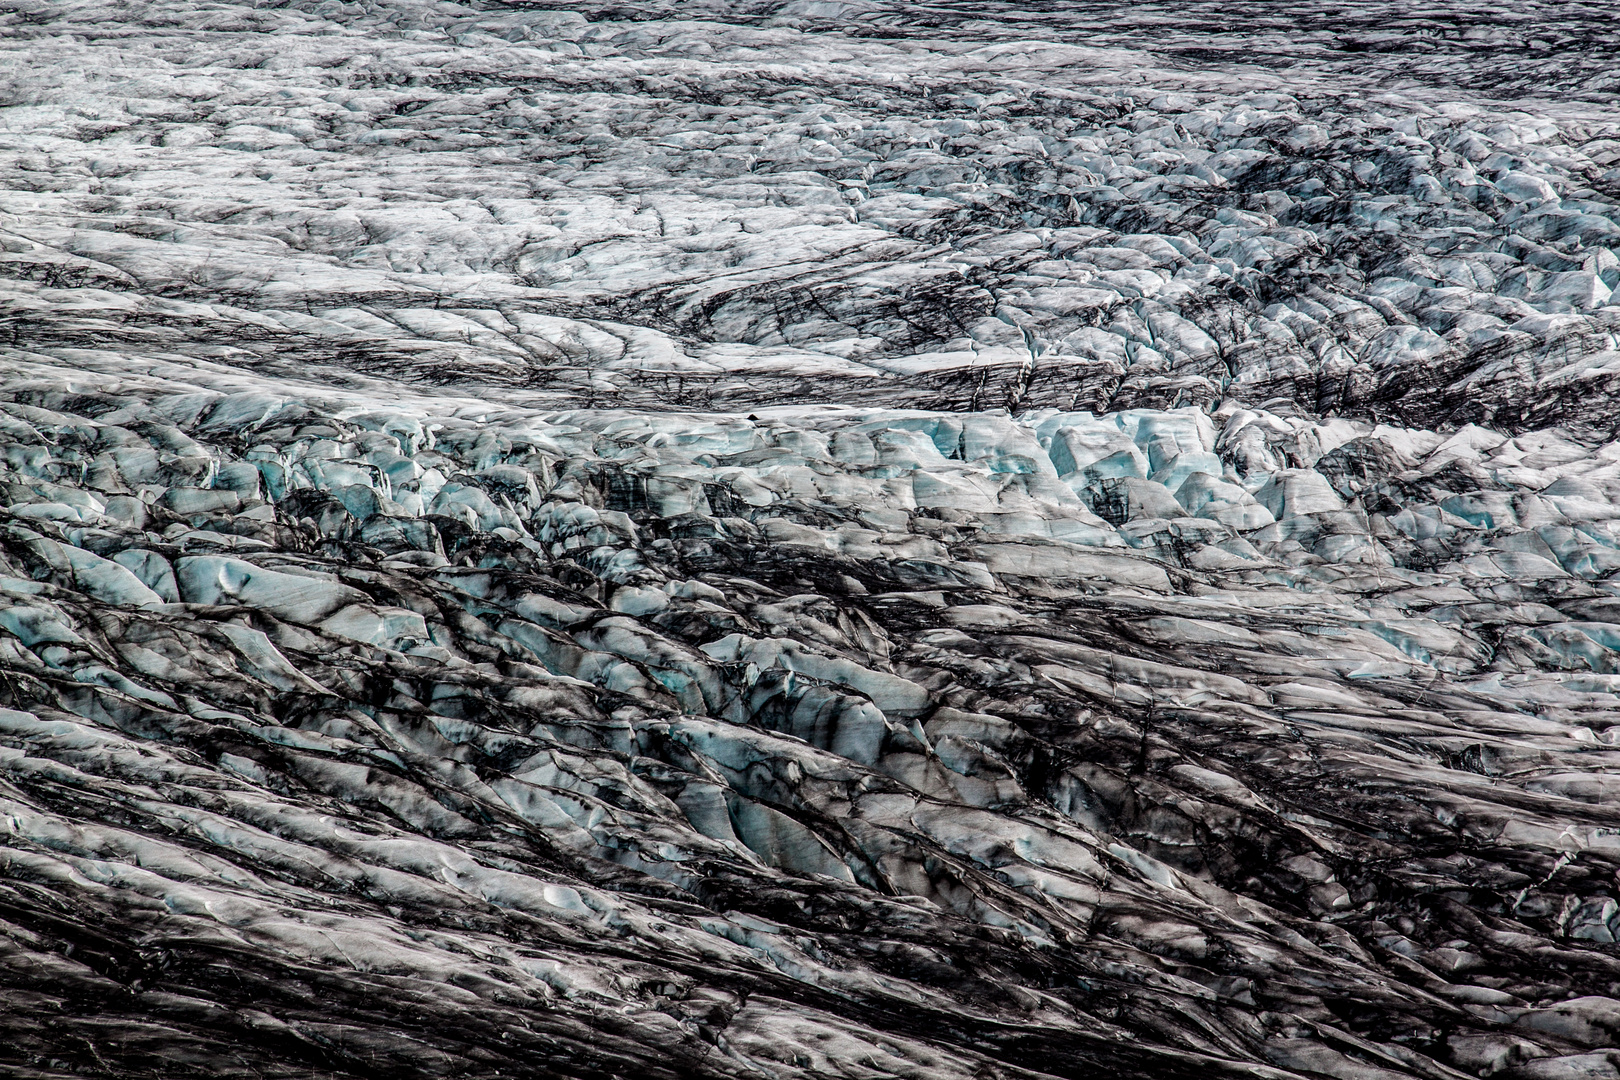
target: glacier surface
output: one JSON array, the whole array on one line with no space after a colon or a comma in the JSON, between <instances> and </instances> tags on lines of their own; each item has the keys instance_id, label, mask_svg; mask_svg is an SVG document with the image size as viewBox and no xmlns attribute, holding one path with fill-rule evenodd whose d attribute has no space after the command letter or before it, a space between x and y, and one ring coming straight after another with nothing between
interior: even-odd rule
<instances>
[{"instance_id":1,"label":"glacier surface","mask_svg":"<svg viewBox=\"0 0 1620 1080\"><path fill-rule=\"evenodd\" d=\"M1620 1068L1620 5L1007 3L997 0L623 0L617 3L0 0L0 1066L20 1077L1084 1078L1617 1080Z\"/></svg>"}]
</instances>

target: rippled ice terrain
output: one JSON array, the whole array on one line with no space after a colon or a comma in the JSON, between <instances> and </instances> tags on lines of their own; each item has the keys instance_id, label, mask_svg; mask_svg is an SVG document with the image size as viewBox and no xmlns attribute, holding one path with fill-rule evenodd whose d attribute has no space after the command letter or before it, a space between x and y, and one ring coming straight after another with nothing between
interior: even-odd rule
<instances>
[{"instance_id":1,"label":"rippled ice terrain","mask_svg":"<svg viewBox=\"0 0 1620 1080\"><path fill-rule=\"evenodd\" d=\"M0 1071L27 1078L1128 1078L1616 1080L1620 1065L1620 4L1004 3L1000 0L627 0L623 3L0 0L0 1056Z\"/></svg>"}]
</instances>

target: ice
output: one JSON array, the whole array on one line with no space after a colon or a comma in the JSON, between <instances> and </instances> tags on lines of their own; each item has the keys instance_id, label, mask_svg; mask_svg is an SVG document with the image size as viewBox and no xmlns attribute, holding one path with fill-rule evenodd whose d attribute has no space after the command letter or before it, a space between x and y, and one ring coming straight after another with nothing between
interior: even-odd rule
<instances>
[{"instance_id":1,"label":"ice","mask_svg":"<svg viewBox=\"0 0 1620 1080\"><path fill-rule=\"evenodd\" d=\"M0 1070L27 1075L824 1077L1572 1077L1616 1074L1616 744L1620 742L1619 168L1611 6L1181 5L827 2L105 4L16 2L0 11L0 638Z\"/></svg>"},{"instance_id":2,"label":"ice","mask_svg":"<svg viewBox=\"0 0 1620 1080\"><path fill-rule=\"evenodd\" d=\"M309 576L269 570L241 560L218 556L185 556L177 561L176 574L180 595L189 603L207 604L238 603L262 609L280 618L307 624L318 622L344 605L366 600L364 594L324 576Z\"/></svg>"}]
</instances>

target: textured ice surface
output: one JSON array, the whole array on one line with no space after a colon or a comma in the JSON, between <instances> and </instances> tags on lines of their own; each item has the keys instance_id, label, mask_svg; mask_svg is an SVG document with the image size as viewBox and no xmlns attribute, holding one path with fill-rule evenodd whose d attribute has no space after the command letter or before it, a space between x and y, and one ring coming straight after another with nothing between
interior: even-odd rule
<instances>
[{"instance_id":1,"label":"textured ice surface","mask_svg":"<svg viewBox=\"0 0 1620 1080\"><path fill-rule=\"evenodd\" d=\"M1616 6L803 2L161 4L3 0L0 13L0 1066L21 1077L1021 1077L1620 1079L1620 192Z\"/></svg>"}]
</instances>

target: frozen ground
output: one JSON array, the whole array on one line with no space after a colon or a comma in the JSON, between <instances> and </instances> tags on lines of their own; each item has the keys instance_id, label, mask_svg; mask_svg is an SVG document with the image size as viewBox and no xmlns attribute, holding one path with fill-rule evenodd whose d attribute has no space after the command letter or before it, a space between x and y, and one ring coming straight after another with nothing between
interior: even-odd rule
<instances>
[{"instance_id":1,"label":"frozen ground","mask_svg":"<svg viewBox=\"0 0 1620 1080\"><path fill-rule=\"evenodd\" d=\"M903 3L221 4L0 1L0 969L0 1066L26 1077L1086 1078L1620 1079L1620 67L1620 6Z\"/></svg>"}]
</instances>

